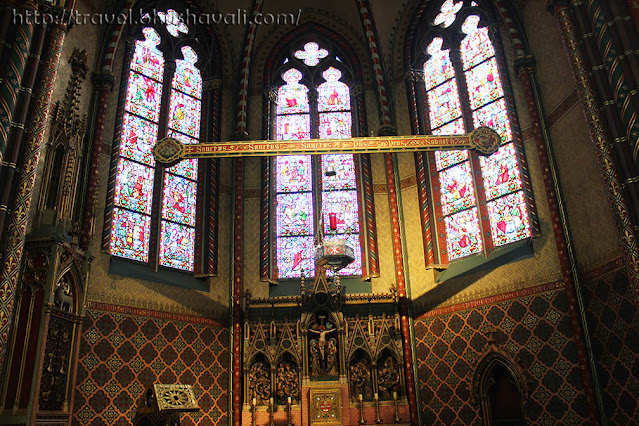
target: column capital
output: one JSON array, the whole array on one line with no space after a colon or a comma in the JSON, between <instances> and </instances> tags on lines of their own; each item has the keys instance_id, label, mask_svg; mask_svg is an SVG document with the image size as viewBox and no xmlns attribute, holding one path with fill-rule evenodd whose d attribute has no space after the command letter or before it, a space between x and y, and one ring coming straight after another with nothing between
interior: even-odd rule
<instances>
[{"instance_id":1,"label":"column capital","mask_svg":"<svg viewBox=\"0 0 639 426\"><path fill-rule=\"evenodd\" d=\"M384 125L379 128L377 134L378 132L378 136L397 136L397 129L393 126L388 125Z\"/></svg>"},{"instance_id":2,"label":"column capital","mask_svg":"<svg viewBox=\"0 0 639 426\"><path fill-rule=\"evenodd\" d=\"M406 82L424 82L425 80L424 72L418 69L413 68L409 68L405 73L404 77Z\"/></svg>"},{"instance_id":3,"label":"column capital","mask_svg":"<svg viewBox=\"0 0 639 426\"><path fill-rule=\"evenodd\" d=\"M167 73L171 73L169 74L172 75L175 73L176 67L176 61L174 60L166 60L165 63L164 68L165 76Z\"/></svg>"},{"instance_id":4,"label":"column capital","mask_svg":"<svg viewBox=\"0 0 639 426\"><path fill-rule=\"evenodd\" d=\"M230 136L230 140L233 141L249 141L250 139L248 132L241 130L235 130Z\"/></svg>"},{"instance_id":5,"label":"column capital","mask_svg":"<svg viewBox=\"0 0 639 426\"><path fill-rule=\"evenodd\" d=\"M111 91L113 89L115 81L115 75L111 72L95 72L92 77L92 81L95 87L100 90L107 90Z\"/></svg>"},{"instance_id":6,"label":"column capital","mask_svg":"<svg viewBox=\"0 0 639 426\"><path fill-rule=\"evenodd\" d=\"M350 88L350 95L352 98L356 98L362 94L364 90L363 91L363 86L361 83L357 83Z\"/></svg>"},{"instance_id":7,"label":"column capital","mask_svg":"<svg viewBox=\"0 0 639 426\"><path fill-rule=\"evenodd\" d=\"M514 64L516 72L521 75L524 73L534 73L536 64L536 61L533 55L528 55L515 59Z\"/></svg>"},{"instance_id":8,"label":"column capital","mask_svg":"<svg viewBox=\"0 0 639 426\"><path fill-rule=\"evenodd\" d=\"M316 101L318 97L318 93L316 89L312 88L311 87L308 91L308 98L310 102Z\"/></svg>"},{"instance_id":9,"label":"column capital","mask_svg":"<svg viewBox=\"0 0 639 426\"><path fill-rule=\"evenodd\" d=\"M546 3L546 8L551 15L555 15L559 12L568 8L569 8L570 5L568 0L547 0Z\"/></svg>"},{"instance_id":10,"label":"column capital","mask_svg":"<svg viewBox=\"0 0 639 426\"><path fill-rule=\"evenodd\" d=\"M270 101L276 101L277 99L277 92L275 89L268 87L263 89L263 94L264 98Z\"/></svg>"},{"instance_id":11,"label":"column capital","mask_svg":"<svg viewBox=\"0 0 639 426\"><path fill-rule=\"evenodd\" d=\"M203 85L203 90L205 91L209 91L217 89L220 89L222 86L222 79L218 77L215 77L204 80Z\"/></svg>"}]
</instances>

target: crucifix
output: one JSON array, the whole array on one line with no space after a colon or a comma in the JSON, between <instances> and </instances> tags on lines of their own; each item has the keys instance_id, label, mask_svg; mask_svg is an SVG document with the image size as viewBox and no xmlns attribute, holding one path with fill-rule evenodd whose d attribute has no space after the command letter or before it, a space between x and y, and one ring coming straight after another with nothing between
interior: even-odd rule
<instances>
[{"instance_id":1,"label":"crucifix","mask_svg":"<svg viewBox=\"0 0 639 426\"><path fill-rule=\"evenodd\" d=\"M173 138L168 137L159 141L152 150L156 161L167 167L171 166L185 159L196 158L233 157L254 157L284 155L346 153L360 154L365 153L386 153L446 150L473 149L483 155L489 155L496 151L501 143L501 139L498 133L489 127L479 127L468 134L447 136L437 135L425 135L362 137L343 139L273 140L225 142L190 144L184 144Z\"/></svg>"}]
</instances>

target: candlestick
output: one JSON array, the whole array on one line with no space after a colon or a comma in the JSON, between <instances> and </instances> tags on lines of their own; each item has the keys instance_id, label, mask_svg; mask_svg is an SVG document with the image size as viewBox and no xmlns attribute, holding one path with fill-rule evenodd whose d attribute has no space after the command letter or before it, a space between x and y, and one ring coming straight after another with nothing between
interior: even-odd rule
<instances>
[{"instance_id":1,"label":"candlestick","mask_svg":"<svg viewBox=\"0 0 639 426\"><path fill-rule=\"evenodd\" d=\"M251 411L252 417L251 425L254 426L256 426L256 398L253 398L252 401Z\"/></svg>"},{"instance_id":2,"label":"candlestick","mask_svg":"<svg viewBox=\"0 0 639 426\"><path fill-rule=\"evenodd\" d=\"M400 421L398 410L398 396L396 391L393 391L393 396L395 411L395 415L394 422L397 423Z\"/></svg>"},{"instance_id":3,"label":"candlestick","mask_svg":"<svg viewBox=\"0 0 639 426\"><path fill-rule=\"evenodd\" d=\"M274 401L273 397L270 397L269 399L270 411L270 426L274 426Z\"/></svg>"},{"instance_id":4,"label":"candlestick","mask_svg":"<svg viewBox=\"0 0 639 426\"><path fill-rule=\"evenodd\" d=\"M359 401L360 417L359 424L365 424L365 422L363 412L363 396L361 393L358 395Z\"/></svg>"},{"instance_id":5,"label":"candlestick","mask_svg":"<svg viewBox=\"0 0 639 426\"><path fill-rule=\"evenodd\" d=\"M292 426L292 421L291 406L292 400L290 396L288 396L287 401L287 413L288 421L287 426Z\"/></svg>"},{"instance_id":6,"label":"candlestick","mask_svg":"<svg viewBox=\"0 0 639 426\"><path fill-rule=\"evenodd\" d=\"M380 413L379 402L379 397L377 392L375 393L374 394L374 402L376 409L376 417L375 422L377 423L381 423Z\"/></svg>"}]
</instances>

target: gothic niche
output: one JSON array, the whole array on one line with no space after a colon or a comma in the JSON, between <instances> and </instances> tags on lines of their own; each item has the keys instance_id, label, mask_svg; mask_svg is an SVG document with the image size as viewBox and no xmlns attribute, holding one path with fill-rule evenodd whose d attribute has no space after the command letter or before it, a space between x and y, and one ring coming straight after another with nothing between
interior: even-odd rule
<instances>
[{"instance_id":1,"label":"gothic niche","mask_svg":"<svg viewBox=\"0 0 639 426\"><path fill-rule=\"evenodd\" d=\"M361 395L363 400L372 400L373 398L371 369L371 363L369 357L362 349L357 349L349 361L349 379L350 397L352 401L358 401Z\"/></svg>"},{"instance_id":2,"label":"gothic niche","mask_svg":"<svg viewBox=\"0 0 639 426\"><path fill-rule=\"evenodd\" d=\"M275 377L276 381L276 404L281 405L287 404L289 397L291 400L291 404L299 404L300 390L299 369L297 364L289 353L285 353L282 358L282 360L278 363Z\"/></svg>"},{"instance_id":3,"label":"gothic niche","mask_svg":"<svg viewBox=\"0 0 639 426\"><path fill-rule=\"evenodd\" d=\"M400 384L400 370L399 363L396 358L392 355L390 350L384 349L377 363L377 379L379 398L381 400L393 400L393 392L396 392L397 397L399 397L401 387Z\"/></svg>"},{"instance_id":4,"label":"gothic niche","mask_svg":"<svg viewBox=\"0 0 639 426\"><path fill-rule=\"evenodd\" d=\"M328 319L328 315L324 311L320 311L314 315L311 323L308 328L308 339L309 367L311 379L322 380L336 378L340 373L339 369L338 350L339 345L338 338L337 327L335 323Z\"/></svg>"},{"instance_id":5,"label":"gothic niche","mask_svg":"<svg viewBox=\"0 0 639 426\"><path fill-rule=\"evenodd\" d=\"M262 353L258 354L250 365L248 373L249 382L249 397L256 405L268 405L271 394L271 371L270 364L266 359Z\"/></svg>"},{"instance_id":6,"label":"gothic niche","mask_svg":"<svg viewBox=\"0 0 639 426\"><path fill-rule=\"evenodd\" d=\"M43 179L35 218L36 224L35 229L46 229L52 227L62 226L65 232L73 232L78 199L74 196L81 184L79 176L83 158L84 142L86 131L86 114L82 115L78 114L82 84L88 72L86 51L75 49L68 62L71 66L72 72L63 100L55 103L52 110L52 125L49 139L45 145Z\"/></svg>"}]
</instances>

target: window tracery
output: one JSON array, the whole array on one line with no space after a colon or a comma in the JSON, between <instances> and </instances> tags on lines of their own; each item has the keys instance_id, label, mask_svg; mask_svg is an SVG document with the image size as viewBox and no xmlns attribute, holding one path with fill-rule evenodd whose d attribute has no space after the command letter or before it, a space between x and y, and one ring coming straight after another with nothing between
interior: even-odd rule
<instances>
[{"instance_id":1,"label":"window tracery","mask_svg":"<svg viewBox=\"0 0 639 426\"><path fill-rule=\"evenodd\" d=\"M111 224L110 253L115 256L185 271L194 271L199 166L198 159L185 160L165 170L157 169L151 150L159 138L169 136L188 144L198 143L200 138L203 84L203 79L198 63L200 58L188 41L182 40L175 44L164 43L175 48L162 47L162 37L179 39L189 33L190 28L183 23L175 9L156 13L164 26L142 28L142 39L135 42L132 58L129 67L115 180ZM154 245L152 237L156 231L159 238Z\"/></svg>"}]
</instances>

